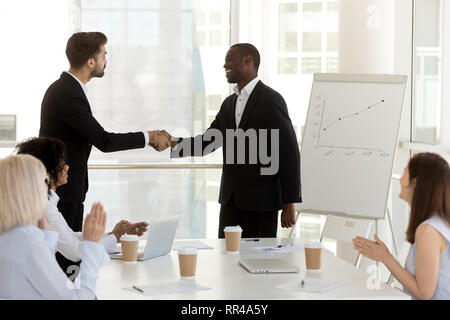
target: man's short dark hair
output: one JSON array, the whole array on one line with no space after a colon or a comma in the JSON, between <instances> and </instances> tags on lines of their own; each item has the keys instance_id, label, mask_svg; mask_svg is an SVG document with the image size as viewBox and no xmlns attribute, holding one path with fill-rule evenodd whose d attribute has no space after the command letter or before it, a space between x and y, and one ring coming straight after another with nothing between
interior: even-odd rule
<instances>
[{"instance_id":1,"label":"man's short dark hair","mask_svg":"<svg viewBox=\"0 0 450 320\"><path fill-rule=\"evenodd\" d=\"M45 137L40 137L38 138L34 137L24 141L16 146L17 154L27 154L33 156L41 161L44 165L48 174L50 179L55 183L58 181L59 174L61 173L64 168L63 164L65 164L65 144L60 140L55 138Z\"/></svg>"},{"instance_id":2,"label":"man's short dark hair","mask_svg":"<svg viewBox=\"0 0 450 320\"><path fill-rule=\"evenodd\" d=\"M68 40L66 48L66 55L72 68L79 69L86 63L88 59L93 58L100 52L101 45L105 45L107 42L107 37L103 33L99 32L79 32L73 34Z\"/></svg>"},{"instance_id":3,"label":"man's short dark hair","mask_svg":"<svg viewBox=\"0 0 450 320\"><path fill-rule=\"evenodd\" d=\"M256 47L249 43L239 43L234 45L230 48L236 47L242 55L243 56L252 56L254 64L256 70L257 72L260 64L260 55Z\"/></svg>"}]
</instances>

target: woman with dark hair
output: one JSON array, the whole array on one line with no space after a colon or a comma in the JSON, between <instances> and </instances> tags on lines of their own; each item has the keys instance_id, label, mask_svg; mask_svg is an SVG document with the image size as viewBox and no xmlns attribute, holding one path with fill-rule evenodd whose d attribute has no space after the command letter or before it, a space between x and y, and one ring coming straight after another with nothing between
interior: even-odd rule
<instances>
[{"instance_id":1,"label":"woman with dark hair","mask_svg":"<svg viewBox=\"0 0 450 320\"><path fill-rule=\"evenodd\" d=\"M354 248L365 256L373 260L383 262L397 280L402 284L405 291L418 299L450 299L450 169L446 160L434 153L418 153L411 158L400 180L401 190L399 197L408 203L411 208L409 224L406 234L406 239L412 245L404 269L390 253L385 244L375 235L375 241L359 237L353 239Z\"/></svg>"},{"instance_id":2,"label":"woman with dark hair","mask_svg":"<svg viewBox=\"0 0 450 320\"><path fill-rule=\"evenodd\" d=\"M63 142L53 138L43 137L41 138L31 138L19 144L16 148L18 154L28 154L33 156L40 160L44 165L49 176L49 197L45 213L53 229L59 233L57 249L63 256L72 261L77 262L81 260L82 254L82 250L83 232L74 232L68 225L62 214L59 211L57 206L59 198L55 191L58 187L67 183L69 166L65 163L65 147ZM122 219L107 236L103 237L100 241L108 252L116 251L116 246L123 234L133 234L142 235L147 229L148 224L145 222L141 222L133 224ZM62 271L67 272L67 270Z\"/></svg>"}]
</instances>

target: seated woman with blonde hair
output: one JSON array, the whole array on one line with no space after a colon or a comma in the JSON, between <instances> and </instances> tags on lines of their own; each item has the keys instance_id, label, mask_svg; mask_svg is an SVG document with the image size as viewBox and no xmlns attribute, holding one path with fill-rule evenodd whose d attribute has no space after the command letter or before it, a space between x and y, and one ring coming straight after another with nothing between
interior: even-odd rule
<instances>
[{"instance_id":1,"label":"seated woman with blonde hair","mask_svg":"<svg viewBox=\"0 0 450 320\"><path fill-rule=\"evenodd\" d=\"M49 189L48 202L46 210L46 214L51 224L51 228L59 233L59 237L57 247L57 251L66 258L72 261L77 262L81 260L81 251L83 236L83 232L75 232L70 228L62 214L58 209L59 198L56 192L57 188L67 183L69 166L65 163L65 147L63 142L57 139L46 137L31 138L17 145L16 149L18 154L27 154L33 156L41 161L45 166L49 179ZM116 251L116 246L120 241L120 237L124 234L136 234L140 236L147 230L148 223L144 222L132 223L122 219L107 236L106 234L100 241L108 252ZM65 272L66 263L58 261Z\"/></svg>"},{"instance_id":2,"label":"seated woman with blonde hair","mask_svg":"<svg viewBox=\"0 0 450 320\"><path fill-rule=\"evenodd\" d=\"M420 153L413 156L409 161L400 180L401 190L399 197L408 203L411 208L409 224L406 234L407 241L412 245L404 269L391 254L383 242L375 234L375 241L359 237L353 239L354 247L363 255L373 260L383 262L393 275L402 285L405 291L418 299L450 299L450 168L445 159L435 153Z\"/></svg>"},{"instance_id":3,"label":"seated woman with blonde hair","mask_svg":"<svg viewBox=\"0 0 450 320\"><path fill-rule=\"evenodd\" d=\"M16 155L0 160L0 297L8 299L94 299L96 280L99 269L108 262L109 258L103 246L98 243L102 237L105 229L106 215L100 203L95 203L84 221L82 252L82 262L80 267L79 286L74 286L57 264L55 253L58 237L58 233L51 230L49 223L44 213L47 204L48 178L45 168L39 160L29 155Z\"/></svg>"}]
</instances>

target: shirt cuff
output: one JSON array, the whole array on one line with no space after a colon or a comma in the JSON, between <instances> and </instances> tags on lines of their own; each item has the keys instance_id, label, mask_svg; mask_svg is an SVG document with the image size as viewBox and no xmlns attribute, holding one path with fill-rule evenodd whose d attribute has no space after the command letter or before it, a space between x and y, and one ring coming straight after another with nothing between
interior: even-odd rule
<instances>
[{"instance_id":1,"label":"shirt cuff","mask_svg":"<svg viewBox=\"0 0 450 320\"><path fill-rule=\"evenodd\" d=\"M108 253L114 252L116 251L117 243L117 239L115 235L113 234L111 234L104 237L100 240L100 243L103 244L104 247Z\"/></svg>"},{"instance_id":2,"label":"shirt cuff","mask_svg":"<svg viewBox=\"0 0 450 320\"><path fill-rule=\"evenodd\" d=\"M145 146L148 146L150 141L149 133L146 131L141 132L144 134L145 142Z\"/></svg>"},{"instance_id":3,"label":"shirt cuff","mask_svg":"<svg viewBox=\"0 0 450 320\"><path fill-rule=\"evenodd\" d=\"M41 230L44 234L45 239L44 240L44 241L50 250L54 253L56 252L57 245L59 236L59 233L55 231L47 230Z\"/></svg>"},{"instance_id":4,"label":"shirt cuff","mask_svg":"<svg viewBox=\"0 0 450 320\"><path fill-rule=\"evenodd\" d=\"M84 240L82 246L83 244L82 253L82 261L80 267L80 272L81 282L87 287L93 286L94 290L92 291L95 292L95 285L99 270L104 265L110 261L108 254L107 254L103 245L92 241Z\"/></svg>"}]
</instances>

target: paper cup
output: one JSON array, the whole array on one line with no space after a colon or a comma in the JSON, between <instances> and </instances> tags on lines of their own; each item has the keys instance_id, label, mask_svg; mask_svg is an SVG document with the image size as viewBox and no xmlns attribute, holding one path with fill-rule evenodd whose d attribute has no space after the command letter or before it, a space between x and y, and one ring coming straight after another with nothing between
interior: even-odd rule
<instances>
[{"instance_id":1,"label":"paper cup","mask_svg":"<svg viewBox=\"0 0 450 320\"><path fill-rule=\"evenodd\" d=\"M226 251L227 253L231 253L238 254L240 249L240 242L243 229L239 226L228 226L224 228L225 239L226 241Z\"/></svg>"},{"instance_id":2,"label":"paper cup","mask_svg":"<svg viewBox=\"0 0 450 320\"><path fill-rule=\"evenodd\" d=\"M306 268L307 270L316 271L321 271L323 244L320 242L307 242L305 245L305 254Z\"/></svg>"},{"instance_id":3,"label":"paper cup","mask_svg":"<svg viewBox=\"0 0 450 320\"><path fill-rule=\"evenodd\" d=\"M137 235L131 235L125 234L120 237L122 252L122 261L125 263L136 263L137 261L138 247L139 239Z\"/></svg>"},{"instance_id":4,"label":"paper cup","mask_svg":"<svg viewBox=\"0 0 450 320\"><path fill-rule=\"evenodd\" d=\"M178 250L179 266L180 271L180 275L182 279L191 279L195 278L197 259L197 249L192 247L183 247Z\"/></svg>"}]
</instances>

